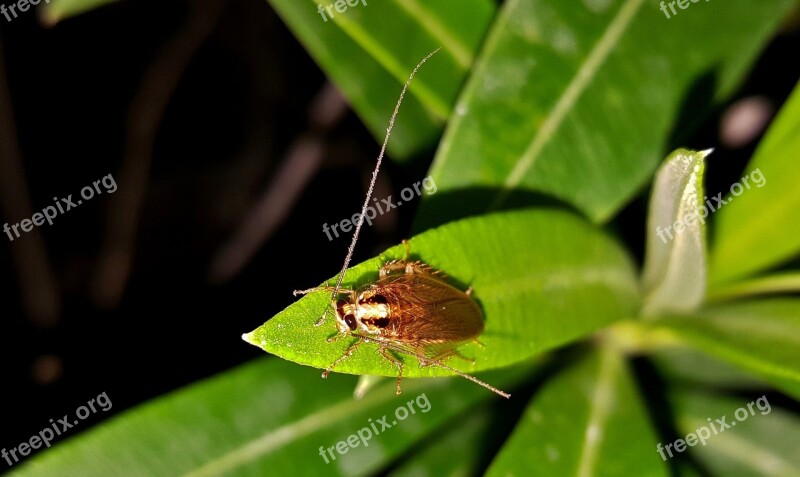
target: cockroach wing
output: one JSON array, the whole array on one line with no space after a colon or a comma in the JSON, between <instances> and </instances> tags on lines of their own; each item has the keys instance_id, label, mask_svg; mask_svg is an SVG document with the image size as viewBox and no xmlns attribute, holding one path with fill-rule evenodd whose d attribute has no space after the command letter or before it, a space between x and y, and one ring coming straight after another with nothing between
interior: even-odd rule
<instances>
[{"instance_id":1,"label":"cockroach wing","mask_svg":"<svg viewBox=\"0 0 800 477\"><path fill-rule=\"evenodd\" d=\"M484 325L480 309L475 301L464 292L450 285L434 275L418 273L404 273L406 274L385 276L369 288L377 295L381 295L391 307L392 313L389 333L394 340L416 345L455 344L477 337L483 330Z\"/></svg>"}]
</instances>

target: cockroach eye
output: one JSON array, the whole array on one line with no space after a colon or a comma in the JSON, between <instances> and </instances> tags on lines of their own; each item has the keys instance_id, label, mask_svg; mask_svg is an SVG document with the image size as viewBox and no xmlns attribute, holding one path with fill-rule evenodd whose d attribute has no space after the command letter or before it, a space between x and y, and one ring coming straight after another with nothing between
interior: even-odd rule
<instances>
[{"instance_id":1,"label":"cockroach eye","mask_svg":"<svg viewBox=\"0 0 800 477\"><path fill-rule=\"evenodd\" d=\"M356 326L356 321L354 315L352 314L347 314L344 318L344 320L346 324L351 330L355 330L357 325Z\"/></svg>"}]
</instances>

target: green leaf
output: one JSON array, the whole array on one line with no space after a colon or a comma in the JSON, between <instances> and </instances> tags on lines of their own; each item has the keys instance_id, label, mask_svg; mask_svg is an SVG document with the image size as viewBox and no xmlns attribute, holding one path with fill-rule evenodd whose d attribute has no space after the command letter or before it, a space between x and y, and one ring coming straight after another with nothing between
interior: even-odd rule
<instances>
[{"instance_id":1,"label":"green leaf","mask_svg":"<svg viewBox=\"0 0 800 477\"><path fill-rule=\"evenodd\" d=\"M507 425L512 424L516 418L516 411L509 412L508 404L504 401L500 403L491 402L478 405L455 417L418 445L416 450L401 461L399 467L388 475L395 477L436 476L467 477L479 475L484 471L500 444L498 438L504 434ZM552 369L552 355L547 355L548 359L534 361L536 377L529 376L526 382L526 387L547 377Z\"/></svg>"},{"instance_id":2,"label":"green leaf","mask_svg":"<svg viewBox=\"0 0 800 477\"><path fill-rule=\"evenodd\" d=\"M722 361L695 349L683 346L661 348L648 354L648 359L653 362L661 374L673 385L678 384L691 387L711 387L728 390L756 390L768 387L763 380L756 378L753 374L731 364L726 361Z\"/></svg>"},{"instance_id":3,"label":"green leaf","mask_svg":"<svg viewBox=\"0 0 800 477\"><path fill-rule=\"evenodd\" d=\"M444 426L443 432L432 435L430 442L407 459L403 460L400 467L388 475L392 477L445 476L452 477L468 477L480 474L478 457L482 449L486 447L487 440L491 438L491 429L493 414L484 406L459 416Z\"/></svg>"},{"instance_id":4,"label":"green leaf","mask_svg":"<svg viewBox=\"0 0 800 477\"><path fill-rule=\"evenodd\" d=\"M441 191L422 202L419 228L513 203L521 197L527 205L536 198L522 195L533 193L553 196L578 208L594 221L606 221L643 186L669 146L694 127L713 104L732 94L765 42L796 2L792 0L702 2L668 20L659 9L659 3L641 0L616 0L576 3L551 0L506 0L459 100L430 172ZM477 194L482 200L466 201Z\"/></svg>"},{"instance_id":5,"label":"green leaf","mask_svg":"<svg viewBox=\"0 0 800 477\"><path fill-rule=\"evenodd\" d=\"M43 5L43 21L51 25L55 24L61 21L118 1L119 0L54 0Z\"/></svg>"},{"instance_id":6,"label":"green leaf","mask_svg":"<svg viewBox=\"0 0 800 477\"><path fill-rule=\"evenodd\" d=\"M592 353L575 366L570 366L548 383L537 393L509 439L487 472L488 476L574 476L607 475L668 476L666 467L655 454L657 440L637 391L635 382L622 356L613 350L608 349L597 353Z\"/></svg>"},{"instance_id":7,"label":"green leaf","mask_svg":"<svg viewBox=\"0 0 800 477\"><path fill-rule=\"evenodd\" d=\"M696 309L704 300L707 280L705 220L709 213L704 204L703 180L705 167L704 160L711 151L692 151L680 149L671 154L657 172L650 200L646 237L646 254L642 280L645 295L643 315L652 315L665 312L684 312Z\"/></svg>"},{"instance_id":8,"label":"green leaf","mask_svg":"<svg viewBox=\"0 0 800 477\"><path fill-rule=\"evenodd\" d=\"M419 60L438 47L443 48L424 68L411 84L396 124L389 150L397 158L408 156L433 143L439 136L444 121L449 117L452 106L473 61L475 53L494 14L494 4L488 0L439 0L432 2L421 0L384 0L380 2L359 2L340 13L332 8L333 18L325 11L327 6L336 6L333 0L268 0L320 66L348 98L356 112L378 140L382 141L400 89ZM318 6L322 6L324 17L319 13Z\"/></svg>"},{"instance_id":9,"label":"green leaf","mask_svg":"<svg viewBox=\"0 0 800 477\"><path fill-rule=\"evenodd\" d=\"M704 446L700 441L683 451L692 455L706 468L710 475L749 477L779 476L786 477L796 476L800 465L800 421L796 415L775 407L766 396L751 398L730 398L708 393L686 391L672 395L678 427L684 441L689 433L708 435ZM725 428L717 419L723 420L732 427ZM671 447L671 453L680 455Z\"/></svg>"},{"instance_id":10,"label":"green leaf","mask_svg":"<svg viewBox=\"0 0 800 477\"><path fill-rule=\"evenodd\" d=\"M104 477L117 475L166 476L268 475L278 469L285 475L299 476L338 475L365 475L377 471L406 450L417 440L470 407L493 395L465 380L417 380L407 383L402 397L394 395L394 382L386 383L357 402L350 395L357 378L350 376L334 376L326 381L320 380L318 372L275 359L265 359L241 367L123 413L94 429L61 443L14 467L14 476L60 476ZM329 448L370 425L375 422L378 434L348 450L326 464L320 453L320 445ZM518 382L531 370L519 367L489 374L485 378L508 388ZM402 419L404 411L395 411L413 400L415 412ZM389 428L376 424L385 414Z\"/></svg>"},{"instance_id":11,"label":"green leaf","mask_svg":"<svg viewBox=\"0 0 800 477\"><path fill-rule=\"evenodd\" d=\"M800 291L800 271L792 270L754 278L720 286L711 290L708 297L708 301L718 301L720 302L737 298L766 294L795 293Z\"/></svg>"},{"instance_id":12,"label":"green leaf","mask_svg":"<svg viewBox=\"0 0 800 477\"><path fill-rule=\"evenodd\" d=\"M667 332L674 338L696 347L700 350L730 362L756 374L795 398L800 399L800 326L800 298L782 298L726 304L701 310L694 316L660 318L656 323L661 330Z\"/></svg>"},{"instance_id":13,"label":"green leaf","mask_svg":"<svg viewBox=\"0 0 800 477\"><path fill-rule=\"evenodd\" d=\"M796 187L800 177L800 171L797 167L797 159L800 155L800 87L796 87L758 147L739 184L739 196L729 196L730 203L721 208L715 219L714 241L711 250L711 280L716 284L747 276L784 262L797 254L800 249L800 214L796 213L800 205L800 190ZM730 191L735 192L733 184Z\"/></svg>"},{"instance_id":14,"label":"green leaf","mask_svg":"<svg viewBox=\"0 0 800 477\"><path fill-rule=\"evenodd\" d=\"M678 477L708 477L708 476L700 472L693 463L688 462L684 460L679 460L674 468L674 474Z\"/></svg>"},{"instance_id":15,"label":"green leaf","mask_svg":"<svg viewBox=\"0 0 800 477\"><path fill-rule=\"evenodd\" d=\"M421 260L474 289L474 295L484 312L485 330L479 338L484 346L471 342L459 348L463 355L476 359L472 366L454 358L448 364L468 372L507 366L586 335L616 320L633 316L638 305L638 292L633 268L628 256L604 234L574 215L563 211L530 209L508 213L498 213L451 223L414 237L410 242L411 258ZM330 315L323 326L312 326L329 304L330 292L312 292L246 336L247 341L285 359L317 368L326 368L343 353L353 339L349 337L330 344L325 340L337 332ZM369 343L359 347L352 356L337 365L336 372L396 376L396 368L376 352L376 345ZM379 256L350 269L344 278L343 287L358 288L376 280L380 266L388 260L402 258L404 247L396 246ZM434 366L418 367L415 359L407 355L404 377L450 375L450 371Z\"/></svg>"}]
</instances>

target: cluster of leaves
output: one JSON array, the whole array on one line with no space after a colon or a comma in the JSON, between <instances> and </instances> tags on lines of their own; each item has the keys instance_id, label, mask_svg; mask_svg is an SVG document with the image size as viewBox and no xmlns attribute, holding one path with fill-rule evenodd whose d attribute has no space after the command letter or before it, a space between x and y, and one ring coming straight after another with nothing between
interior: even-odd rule
<instances>
[{"instance_id":1,"label":"cluster of leaves","mask_svg":"<svg viewBox=\"0 0 800 477\"><path fill-rule=\"evenodd\" d=\"M650 181L667 148L734 91L782 19L797 3L791 0L713 2L666 20L655 3L642 0L585 1L578 7L554 0L508 0L499 9L489 0L389 0L350 10L323 24L313 0L269 0L313 56L348 97L366 124L381 138L400 83L419 59L439 45L443 49L412 84L391 145L394 157L404 157L428 145L447 127L430 171L439 190L421 203L411 254L473 287L485 314L484 348L466 344L462 351L476 360L463 369L507 391L536 389L509 437L493 447L496 420L505 417L486 403L496 396L460 378L406 380L402 398L394 397L392 381L379 383L359 402L352 401L353 376L334 375L323 384L316 369L330 365L349 343L325 341L334 328L310 326L327 304L328 295L312 292L244 338L287 360L263 359L142 406L34 458L17 475L258 475L276 469L290 475L362 475L389 468L394 475L463 475L485 471L490 475L731 475L790 475L800 470L800 417L774 404L769 415L759 415L689 451L693 458L663 462L655 446L685 435L712 418L731 414L768 388L800 400L800 299L783 295L800 290L800 272L775 270L800 252L800 195L791 161L800 154L800 89L785 103L742 176L758 168L768 182L737 197L706 220L686 220L704 207L703 178L707 152L674 151L655 173L647 223L647 258L640 274L626 249L603 226ZM327 465L318 452L320 445L328 447L424 391L434 412L418 414ZM629 364L631 355L642 356L665 384L657 400L670 411L663 425L656 425L646 390ZM393 376L396 370L365 344L337 370L358 375ZM403 254L399 246L348 270L343 284L354 288L373 280L382 262ZM406 366L407 377L449 376L443 368ZM661 241L655 231L679 221L688 225L671 240ZM578 342L562 360L545 359L549 351ZM706 221L712 225L713 239L707 246Z\"/></svg>"}]
</instances>

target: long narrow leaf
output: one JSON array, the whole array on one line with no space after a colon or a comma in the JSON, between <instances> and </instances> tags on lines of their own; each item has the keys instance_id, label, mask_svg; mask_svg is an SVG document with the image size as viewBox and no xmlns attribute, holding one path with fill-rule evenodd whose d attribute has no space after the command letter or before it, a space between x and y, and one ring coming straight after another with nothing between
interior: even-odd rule
<instances>
[{"instance_id":1,"label":"long narrow leaf","mask_svg":"<svg viewBox=\"0 0 800 477\"><path fill-rule=\"evenodd\" d=\"M673 140L693 128L713 104L733 92L755 57L785 15L797 4L792 0L701 2L667 19L658 2L639 0L612 0L600 2L568 2L552 0L506 0L459 100L431 171L441 191L423 202L418 223L419 229L507 204L530 203L537 198L524 196L531 193L550 195L575 206L594 221L606 221L643 186Z\"/></svg>"},{"instance_id":2,"label":"long narrow leaf","mask_svg":"<svg viewBox=\"0 0 800 477\"><path fill-rule=\"evenodd\" d=\"M679 445L684 451L699 461L710 475L746 477L792 477L797 475L800 468L800 418L770 403L766 395L749 398L734 398L701 392L684 391L673 393L671 400L674 404L678 428L685 444L690 439L693 445ZM670 450L674 456L680 456L673 445ZM701 441L699 435L705 436ZM694 438L688 437L692 433Z\"/></svg>"},{"instance_id":3,"label":"long narrow leaf","mask_svg":"<svg viewBox=\"0 0 800 477\"><path fill-rule=\"evenodd\" d=\"M386 383L359 401L354 401L351 392L356 379L350 376L336 376L324 382L314 370L300 370L297 366L278 359L266 359L246 365L124 413L93 430L47 450L14 468L14 476L61 476L103 477L124 475L141 476L199 477L225 475L267 475L279 469L282 475L312 476L325 475L365 475L381 468L423 436L472 405L493 395L463 380L416 380L408 382L403 396L395 396L393 383ZM493 373L485 378L505 387L511 386L527 373L525 367ZM350 439L357 444L336 445L361 431L365 439ZM415 413L410 411L409 402L413 402Z\"/></svg>"},{"instance_id":4,"label":"long narrow leaf","mask_svg":"<svg viewBox=\"0 0 800 477\"><path fill-rule=\"evenodd\" d=\"M487 476L608 476L617 475L668 476L666 467L655 453L657 440L624 359L614 350L606 349L600 352L591 354L575 366L571 366L542 389L534 398L519 423L488 471Z\"/></svg>"},{"instance_id":5,"label":"long narrow leaf","mask_svg":"<svg viewBox=\"0 0 800 477\"><path fill-rule=\"evenodd\" d=\"M495 7L490 0L439 0L432 2L421 0L341 1L337 10L335 1L317 0L268 0L318 63L349 99L357 113L378 140L382 139L398 93L414 65L429 52L437 48L443 48L412 84L389 147L395 158L403 158L432 143L439 136L444 121L448 118L456 97L467 75L475 54L494 14Z\"/></svg>"},{"instance_id":6,"label":"long narrow leaf","mask_svg":"<svg viewBox=\"0 0 800 477\"><path fill-rule=\"evenodd\" d=\"M800 179L800 170L797 166L797 159L800 155L800 86L798 86L782 109L759 146L740 183L731 186L732 195L725 198L730 201L716 216L714 241L711 251L711 275L713 282L723 282L746 276L783 262L800 253L800 214L796 213L800 205L800 190L796 185Z\"/></svg>"},{"instance_id":7,"label":"long narrow leaf","mask_svg":"<svg viewBox=\"0 0 800 477\"><path fill-rule=\"evenodd\" d=\"M476 361L472 364L453 359L449 364L468 372L507 366L586 335L614 321L633 316L638 305L638 290L631 262L617 244L591 225L572 214L560 211L531 210L494 214L453 222L410 239L411 259L419 259L449 275L452 279L473 287L475 298L483 309L486 329L479 338L483 345L468 342L460 348L462 354ZM312 326L329 304L330 292L312 292L244 337L247 341L283 358L316 368L326 368L341 355L354 339L344 338L332 344L326 339L337 332L331 316L323 326ZM376 344L363 345L335 368L337 372L394 376L398 370L375 351ZM348 288L357 288L376 280L379 267L388 260L402 258L404 247L398 246L349 270L342 285ZM452 375L450 371L435 366L417 367L415 359L406 356L405 376Z\"/></svg>"},{"instance_id":8,"label":"long narrow leaf","mask_svg":"<svg viewBox=\"0 0 800 477\"><path fill-rule=\"evenodd\" d=\"M778 298L726 304L699 311L695 316L661 318L656 325L678 339L756 374L796 398L800 399L800 317L800 300L793 298Z\"/></svg>"}]
</instances>

